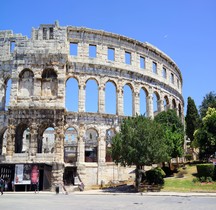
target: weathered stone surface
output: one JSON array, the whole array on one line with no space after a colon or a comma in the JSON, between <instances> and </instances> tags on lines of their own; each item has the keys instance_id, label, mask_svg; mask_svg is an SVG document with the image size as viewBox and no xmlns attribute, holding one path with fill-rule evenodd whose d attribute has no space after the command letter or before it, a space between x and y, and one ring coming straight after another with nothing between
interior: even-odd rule
<instances>
[{"instance_id":1,"label":"weathered stone surface","mask_svg":"<svg viewBox=\"0 0 216 210\"><path fill-rule=\"evenodd\" d=\"M132 168L124 168L107 161L106 153L108 134L109 130L119 131L119 125L124 117L123 88L126 83L131 87L133 98L133 115L140 114L140 89L144 90L146 94L146 115L154 118L153 99L153 94L157 94L157 112L170 108L176 109L177 113L183 118L183 111L184 103L182 95L182 75L176 64L165 53L148 43L144 43L119 35L107 32L77 27L63 27L56 24L43 24L38 28L32 30L32 35L30 39L20 34L15 34L11 31L0 31L0 137L1 155L5 157L0 159L0 163L43 163L52 165L51 181L53 190L55 185L63 182L64 168L74 168L86 186L98 184L102 181L106 183L112 180L126 180L132 176ZM66 80L72 77L77 79L79 90L78 112L68 112L65 107ZM98 113L85 113L86 90L86 82L90 79L94 79L98 86ZM116 114L105 114L105 85L110 81L116 86ZM5 107L7 82L11 79L11 90L9 107ZM85 154L92 148L97 148L96 159L91 163ZM71 143L66 142L66 132L68 128L73 128L72 132L77 141ZM47 143L45 139L49 139L49 135L44 133L49 126L53 128L54 140ZM70 54L70 43L77 43L77 56ZM89 57L89 45L94 45L96 49L96 58ZM114 60L108 60L108 49L114 49ZM125 64L125 51L131 55L130 64ZM152 69L153 61L157 66L156 74ZM75 153L69 152L67 158L65 157L67 153L66 149L72 149ZM139 65L141 57L145 61L144 66ZM24 135L29 135L29 143ZM163 68L167 70L163 76Z\"/></svg>"}]
</instances>

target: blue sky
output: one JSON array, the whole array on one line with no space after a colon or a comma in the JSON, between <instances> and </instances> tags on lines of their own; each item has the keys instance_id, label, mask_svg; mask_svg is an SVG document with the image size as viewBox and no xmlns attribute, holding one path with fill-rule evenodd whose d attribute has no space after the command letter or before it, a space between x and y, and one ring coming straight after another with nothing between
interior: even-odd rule
<instances>
[{"instance_id":1,"label":"blue sky","mask_svg":"<svg viewBox=\"0 0 216 210\"><path fill-rule=\"evenodd\" d=\"M55 0L9 0L7 1L1 1L0 24L0 30L12 30L16 33L21 33L30 37L32 27L36 28L43 23L53 23L57 19L62 26L72 25L73 26L84 26L90 28L103 30L123 35L144 42L148 42L157 47L171 57L179 67L183 76L183 96L185 100L185 111L187 103L187 97L190 96L195 100L197 107L201 104L204 96L211 91L215 91L216 87L215 83L216 79L216 68L214 64L216 61L216 0L132 0L81 0L77 1L71 0L63 0L59 1Z\"/></svg>"}]
</instances>

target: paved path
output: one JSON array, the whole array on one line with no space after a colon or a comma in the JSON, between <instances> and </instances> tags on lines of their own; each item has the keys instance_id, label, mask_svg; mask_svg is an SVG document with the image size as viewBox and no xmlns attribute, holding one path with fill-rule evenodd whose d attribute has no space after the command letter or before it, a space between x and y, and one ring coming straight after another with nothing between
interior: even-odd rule
<instances>
[{"instance_id":1,"label":"paved path","mask_svg":"<svg viewBox=\"0 0 216 210\"><path fill-rule=\"evenodd\" d=\"M158 192L154 193L150 192L141 194L142 193L115 193L103 192L99 190L79 192L70 193L69 195L65 195L62 193L57 194L48 192L40 192L35 194L34 192L19 192L11 193L9 192L0 197L0 209L3 210L72 210L118 210L139 210L143 209L148 210L184 210L182 209L191 210L215 210L216 206L216 194L208 193L172 193Z\"/></svg>"}]
</instances>

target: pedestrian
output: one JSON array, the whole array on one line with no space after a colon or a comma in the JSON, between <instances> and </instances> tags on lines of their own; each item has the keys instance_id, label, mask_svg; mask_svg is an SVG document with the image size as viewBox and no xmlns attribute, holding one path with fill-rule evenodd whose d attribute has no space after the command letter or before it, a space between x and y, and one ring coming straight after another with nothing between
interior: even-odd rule
<instances>
[{"instance_id":1,"label":"pedestrian","mask_svg":"<svg viewBox=\"0 0 216 210\"><path fill-rule=\"evenodd\" d=\"M4 185L4 180L1 176L0 181L0 187L1 195L3 195Z\"/></svg>"}]
</instances>

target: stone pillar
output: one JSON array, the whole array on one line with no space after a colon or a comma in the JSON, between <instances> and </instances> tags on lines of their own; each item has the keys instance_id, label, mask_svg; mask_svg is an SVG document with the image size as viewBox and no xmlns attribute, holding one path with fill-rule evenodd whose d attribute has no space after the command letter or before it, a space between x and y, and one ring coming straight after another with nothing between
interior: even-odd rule
<instances>
[{"instance_id":1,"label":"stone pillar","mask_svg":"<svg viewBox=\"0 0 216 210\"><path fill-rule=\"evenodd\" d=\"M85 131L83 125L81 125L80 128L78 141L77 150L77 162L80 163L86 162L85 161L85 145L84 141L85 135Z\"/></svg>"},{"instance_id":2,"label":"stone pillar","mask_svg":"<svg viewBox=\"0 0 216 210\"><path fill-rule=\"evenodd\" d=\"M36 156L37 150L37 133L38 135L37 131L37 127L36 123L32 123L30 130L31 137L30 140L29 155L30 156Z\"/></svg>"},{"instance_id":3,"label":"stone pillar","mask_svg":"<svg viewBox=\"0 0 216 210\"><path fill-rule=\"evenodd\" d=\"M8 127L7 143L6 151L6 155L8 156L13 156L15 148L15 126L11 125Z\"/></svg>"},{"instance_id":4,"label":"stone pillar","mask_svg":"<svg viewBox=\"0 0 216 210\"><path fill-rule=\"evenodd\" d=\"M124 111L123 96L123 90L121 86L117 91L117 115L124 115Z\"/></svg>"},{"instance_id":5,"label":"stone pillar","mask_svg":"<svg viewBox=\"0 0 216 210\"><path fill-rule=\"evenodd\" d=\"M57 127L55 127L55 158L56 162L58 162L63 163L64 161L64 134L63 130L61 126Z\"/></svg>"},{"instance_id":6,"label":"stone pillar","mask_svg":"<svg viewBox=\"0 0 216 210\"><path fill-rule=\"evenodd\" d=\"M163 100L162 101L161 99L157 101L158 112L160 112L164 111L164 107Z\"/></svg>"},{"instance_id":7,"label":"stone pillar","mask_svg":"<svg viewBox=\"0 0 216 210\"><path fill-rule=\"evenodd\" d=\"M133 95L133 116L137 115L136 114L140 115L140 96L139 92L134 92Z\"/></svg>"},{"instance_id":8,"label":"stone pillar","mask_svg":"<svg viewBox=\"0 0 216 210\"><path fill-rule=\"evenodd\" d=\"M79 102L78 107L79 105L78 109L78 112L85 112L85 85L79 85Z\"/></svg>"},{"instance_id":9,"label":"stone pillar","mask_svg":"<svg viewBox=\"0 0 216 210\"><path fill-rule=\"evenodd\" d=\"M99 95L98 99L99 98L98 102L99 100L98 108L99 106L99 113L105 113L105 88L103 85L99 87L99 93L98 91Z\"/></svg>"},{"instance_id":10,"label":"stone pillar","mask_svg":"<svg viewBox=\"0 0 216 210\"><path fill-rule=\"evenodd\" d=\"M54 162L52 166L51 184L52 185L51 190L51 191L55 191L55 189L58 185L60 188L60 190L63 183L63 177L64 169L64 165L65 164L61 163Z\"/></svg>"},{"instance_id":11,"label":"stone pillar","mask_svg":"<svg viewBox=\"0 0 216 210\"><path fill-rule=\"evenodd\" d=\"M98 163L104 163L106 160L105 161L106 157L105 159L106 153L106 144L105 137L103 134L102 136L98 138Z\"/></svg>"},{"instance_id":12,"label":"stone pillar","mask_svg":"<svg viewBox=\"0 0 216 210\"><path fill-rule=\"evenodd\" d=\"M147 98L147 108L146 106L147 113L147 117L154 118L153 107L153 96L150 92L149 95L145 98Z\"/></svg>"}]
</instances>

